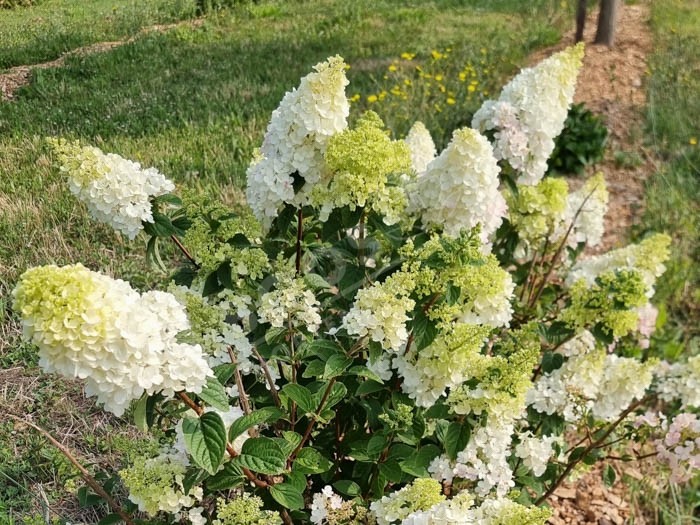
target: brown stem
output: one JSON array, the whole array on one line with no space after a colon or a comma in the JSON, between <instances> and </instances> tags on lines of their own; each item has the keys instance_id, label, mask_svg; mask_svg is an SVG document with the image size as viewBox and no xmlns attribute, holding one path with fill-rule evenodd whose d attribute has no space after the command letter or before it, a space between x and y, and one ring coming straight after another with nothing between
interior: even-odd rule
<instances>
[{"instance_id":1,"label":"brown stem","mask_svg":"<svg viewBox=\"0 0 700 525\"><path fill-rule=\"evenodd\" d=\"M569 227L552 259L551 264L548 269L537 292L532 300L528 302L528 307L532 308L540 298L545 288L549 278L554 270L557 261L567 242L569 236L578 218L587 202L596 190L597 186L596 185L586 197L576 212Z\"/></svg>"},{"instance_id":2,"label":"brown stem","mask_svg":"<svg viewBox=\"0 0 700 525\"><path fill-rule=\"evenodd\" d=\"M365 234L365 217L364 210L360 217L359 222L358 247L358 264L361 268L365 266L364 246Z\"/></svg>"},{"instance_id":3,"label":"brown stem","mask_svg":"<svg viewBox=\"0 0 700 525\"><path fill-rule=\"evenodd\" d=\"M37 425L25 419L19 417L12 414L7 414L13 419L21 423L29 426L39 432L55 447L77 468L81 476L94 492L106 501L113 511L118 514L123 521L128 525L134 525L134 522L129 515L123 509L104 489L95 479L77 460L69 449L58 441L50 434L45 430Z\"/></svg>"},{"instance_id":4,"label":"brown stem","mask_svg":"<svg viewBox=\"0 0 700 525\"><path fill-rule=\"evenodd\" d=\"M238 369L237 362L235 356L231 347L229 346L227 349L232 364L237 365L234 373L239 396L239 401L244 414L248 415L251 411L249 402L247 394L246 394L239 368Z\"/></svg>"},{"instance_id":5,"label":"brown stem","mask_svg":"<svg viewBox=\"0 0 700 525\"><path fill-rule=\"evenodd\" d=\"M541 497L536 500L535 505L538 506L548 499L568 476L571 472L586 456L589 453L603 443L607 438L628 415L638 407L650 399L647 397L633 403L621 413L617 420L614 421L603 434L602 436L595 441L591 442L577 459L567 464L563 472Z\"/></svg>"},{"instance_id":6,"label":"brown stem","mask_svg":"<svg viewBox=\"0 0 700 525\"><path fill-rule=\"evenodd\" d=\"M282 509L281 513L281 517L283 521L284 525L293 525L293 522L291 517L286 509Z\"/></svg>"},{"instance_id":7,"label":"brown stem","mask_svg":"<svg viewBox=\"0 0 700 525\"><path fill-rule=\"evenodd\" d=\"M199 270L200 266L176 236L173 233L170 237L176 245L184 255L190 262L192 264Z\"/></svg>"},{"instance_id":8,"label":"brown stem","mask_svg":"<svg viewBox=\"0 0 700 525\"><path fill-rule=\"evenodd\" d=\"M290 456L290 461L292 461L303 447L310 437L311 433L316 421L316 417L312 417L305 431L301 441L297 447L294 450ZM336 378L332 378L327 387L316 411L316 414L320 414L336 381Z\"/></svg>"},{"instance_id":9,"label":"brown stem","mask_svg":"<svg viewBox=\"0 0 700 525\"><path fill-rule=\"evenodd\" d=\"M298 277L301 273L302 242L303 232L303 213L301 208L300 208L297 215L298 219L297 229L296 252L296 260L295 262L296 274Z\"/></svg>"},{"instance_id":10,"label":"brown stem","mask_svg":"<svg viewBox=\"0 0 700 525\"><path fill-rule=\"evenodd\" d=\"M275 404L278 409L281 405L281 401L278 394L277 389L267 364L263 357L260 354L255 346L253 346L252 350L254 354L259 361L264 374L267 381L270 387L270 391L273 398Z\"/></svg>"}]
</instances>

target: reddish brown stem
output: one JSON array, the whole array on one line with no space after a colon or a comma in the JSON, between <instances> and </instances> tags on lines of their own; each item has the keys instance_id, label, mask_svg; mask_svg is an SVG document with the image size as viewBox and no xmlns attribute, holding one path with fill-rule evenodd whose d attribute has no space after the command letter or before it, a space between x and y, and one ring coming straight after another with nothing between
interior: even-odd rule
<instances>
[{"instance_id":1,"label":"reddish brown stem","mask_svg":"<svg viewBox=\"0 0 700 525\"><path fill-rule=\"evenodd\" d=\"M200 266L193 257L188 251L177 237L175 234L170 236L173 241L183 254L190 262L192 264L199 270Z\"/></svg>"},{"instance_id":2,"label":"reddish brown stem","mask_svg":"<svg viewBox=\"0 0 700 525\"><path fill-rule=\"evenodd\" d=\"M303 232L303 213L301 208L300 208L297 215L298 219L297 229L296 252L296 260L295 262L296 274L298 277L301 273L302 244Z\"/></svg>"},{"instance_id":3,"label":"reddish brown stem","mask_svg":"<svg viewBox=\"0 0 700 525\"><path fill-rule=\"evenodd\" d=\"M275 404L278 409L281 405L281 401L278 394L276 386L272 377L269 369L267 363L258 351L256 347L253 346L252 350L254 354L260 363L262 369L269 386L272 397Z\"/></svg>"},{"instance_id":4,"label":"reddish brown stem","mask_svg":"<svg viewBox=\"0 0 700 525\"><path fill-rule=\"evenodd\" d=\"M297 447L294 450L290 456L290 461L292 461L303 447L309 439L314 426L316 421L316 419L313 415L305 431L301 441ZM329 383L320 402L316 411L316 414L320 414L329 396L333 386L336 382L336 378L333 378Z\"/></svg>"}]
</instances>

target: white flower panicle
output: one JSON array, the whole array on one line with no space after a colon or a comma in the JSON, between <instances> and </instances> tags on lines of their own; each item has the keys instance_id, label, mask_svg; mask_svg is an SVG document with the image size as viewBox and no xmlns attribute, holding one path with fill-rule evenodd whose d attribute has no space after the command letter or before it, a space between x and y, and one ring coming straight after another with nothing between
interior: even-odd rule
<instances>
[{"instance_id":1,"label":"white flower panicle","mask_svg":"<svg viewBox=\"0 0 700 525\"><path fill-rule=\"evenodd\" d=\"M429 131L422 122L418 121L414 123L405 139L405 141L409 148L412 167L416 174L421 175L426 171L428 164L437 156L437 150Z\"/></svg>"},{"instance_id":2,"label":"white flower panicle","mask_svg":"<svg viewBox=\"0 0 700 525\"><path fill-rule=\"evenodd\" d=\"M59 157L61 171L67 173L70 191L87 206L92 218L109 225L132 240L141 231L143 222L153 223L151 198L166 194L175 188L174 184L154 168L143 169L140 164L111 153L106 154L96 147L82 146L77 142L72 143L62 140L52 140L51 143Z\"/></svg>"},{"instance_id":3,"label":"white flower panicle","mask_svg":"<svg viewBox=\"0 0 700 525\"><path fill-rule=\"evenodd\" d=\"M276 289L261 296L258 317L261 322L268 323L277 328L286 327L289 323L298 328L305 328L312 333L317 332L322 321L319 312L320 304L313 293L307 289L303 279L298 278L290 279L285 278L279 281Z\"/></svg>"},{"instance_id":4,"label":"white flower panicle","mask_svg":"<svg viewBox=\"0 0 700 525\"><path fill-rule=\"evenodd\" d=\"M511 274L504 271L502 273L502 287L498 292L490 295L481 295L475 298L470 308L463 312L459 319L460 322L482 325L487 325L495 328L509 325L513 314L512 300L515 287Z\"/></svg>"},{"instance_id":5,"label":"white flower panicle","mask_svg":"<svg viewBox=\"0 0 700 525\"><path fill-rule=\"evenodd\" d=\"M557 351L567 357L584 355L596 348L596 340L592 333L587 330L584 330L577 334L570 340L562 344Z\"/></svg>"},{"instance_id":6,"label":"white flower panicle","mask_svg":"<svg viewBox=\"0 0 700 525\"><path fill-rule=\"evenodd\" d=\"M464 490L451 499L437 504L426 511L415 512L402 521L400 525L543 525L550 516L550 512L547 508L526 507L508 498L485 498L478 507L474 507L474 498Z\"/></svg>"},{"instance_id":7,"label":"white flower panicle","mask_svg":"<svg viewBox=\"0 0 700 525\"><path fill-rule=\"evenodd\" d=\"M565 235L573 222L573 227L567 239L567 244L575 248L578 243L584 243L589 247L599 246L605 231L604 218L607 211L609 197L604 177L600 173L587 180L585 184L578 190L569 194L567 198L566 209L561 223L554 237L559 238Z\"/></svg>"},{"instance_id":8,"label":"white flower panicle","mask_svg":"<svg viewBox=\"0 0 700 525\"><path fill-rule=\"evenodd\" d=\"M345 87L348 83L345 73L346 65L341 57L336 56L314 66L314 71L302 79L298 89L288 92L272 115L258 158L252 163L247 172L247 201L264 227L268 227L285 202L299 207L307 203L314 185L319 181L324 170L323 156L329 137L347 128L347 118L349 114L349 103L345 94ZM294 173L302 179L303 185L295 190Z\"/></svg>"},{"instance_id":9,"label":"white flower panicle","mask_svg":"<svg viewBox=\"0 0 700 525\"><path fill-rule=\"evenodd\" d=\"M555 436L547 436L539 437L526 435L520 437L520 441L515 448L515 456L523 460L523 464L532 471L535 476L538 477L543 475L550 459L554 453L553 444L560 440Z\"/></svg>"},{"instance_id":10,"label":"white flower panicle","mask_svg":"<svg viewBox=\"0 0 700 525\"><path fill-rule=\"evenodd\" d=\"M311 507L311 522L316 525L323 525L327 523L329 511L342 509L343 503L343 499L338 495L334 493L331 486L327 485L318 493L314 494Z\"/></svg>"},{"instance_id":11,"label":"white flower panicle","mask_svg":"<svg viewBox=\"0 0 700 525\"><path fill-rule=\"evenodd\" d=\"M474 493L480 496L487 496L494 488L499 497L505 496L515 484L513 480L513 472L507 460L510 455L514 426L510 423L506 424L490 422L476 430L472 435L465 449L458 454L455 462L450 461L446 455L440 456L434 459L427 469L435 479L451 483L453 479L457 478L474 482Z\"/></svg>"},{"instance_id":12,"label":"white flower panicle","mask_svg":"<svg viewBox=\"0 0 700 525\"><path fill-rule=\"evenodd\" d=\"M33 268L24 273L13 293L15 309L22 316L24 335L39 347L40 365L46 372L57 372L68 377L77 377L86 381L86 394L95 397L111 412L120 416L132 400L137 399L145 392L150 393L163 392L166 396L182 390L198 393L213 373L205 361L201 347L177 342L176 335L190 326L184 308L171 294L155 291L140 294L127 283L89 270L79 264L65 267L49 266Z\"/></svg>"},{"instance_id":13,"label":"white flower panicle","mask_svg":"<svg viewBox=\"0 0 700 525\"><path fill-rule=\"evenodd\" d=\"M462 230L469 230L480 224L482 241L487 242L489 237L500 225L507 209L505 200L498 190L499 182L498 176L500 169L494 156L492 148L487 139L476 131L468 128L463 128L454 132L451 142L443 152L429 164L423 176L419 178L409 188L410 210L420 215L426 227L440 229L446 234L453 237L458 236Z\"/></svg>"},{"instance_id":14,"label":"white flower panicle","mask_svg":"<svg viewBox=\"0 0 700 525\"><path fill-rule=\"evenodd\" d=\"M622 357L612 354L606 354L603 348L570 357L562 367L540 377L527 394L527 403L539 412L548 414L561 413L567 421L574 421L587 413L592 414L598 421L612 421L636 399L641 399L652 382L656 362L652 360L643 363L636 359Z\"/></svg>"},{"instance_id":15,"label":"white flower panicle","mask_svg":"<svg viewBox=\"0 0 700 525\"><path fill-rule=\"evenodd\" d=\"M349 335L354 335L360 338L368 337L373 341L380 343L383 349L394 352L399 352L405 345L408 339L406 323L409 319L408 312L412 311L416 302L409 298L405 292L394 286L391 279L384 283L374 283L371 287L360 289L357 293L352 307L343 319L342 326Z\"/></svg>"},{"instance_id":16,"label":"white flower panicle","mask_svg":"<svg viewBox=\"0 0 700 525\"><path fill-rule=\"evenodd\" d=\"M681 483L690 480L700 468L700 421L695 414L687 413L680 413L674 417L664 437L655 441L657 453L657 459L668 466L672 470L669 480L673 483Z\"/></svg>"},{"instance_id":17,"label":"white flower panicle","mask_svg":"<svg viewBox=\"0 0 700 525\"><path fill-rule=\"evenodd\" d=\"M554 149L554 140L561 132L573 99L576 81L584 53L584 45L578 44L553 55L531 68L524 69L504 87L498 101L488 101L475 113L471 126L482 131L493 130L496 157L507 161L519 174L518 183L530 185L535 184L542 178L547 169L547 161Z\"/></svg>"},{"instance_id":18,"label":"white flower panicle","mask_svg":"<svg viewBox=\"0 0 700 525\"><path fill-rule=\"evenodd\" d=\"M661 399L668 402L672 402L676 400L680 400L683 408L700 408L700 354L689 358L686 362L678 362L671 364L664 362L658 367L657 374L658 383L657 390Z\"/></svg>"},{"instance_id":19,"label":"white flower panicle","mask_svg":"<svg viewBox=\"0 0 700 525\"><path fill-rule=\"evenodd\" d=\"M622 248L609 251L603 254L579 260L572 268L566 279L566 284L570 286L576 282L582 279L589 285L593 285L597 277L606 272L618 270L635 270L639 272L647 288L647 297L651 297L654 292L654 286L657 278L662 275L665 270L665 262L669 256L670 236L663 234L655 234L636 244L631 244Z\"/></svg>"}]
</instances>

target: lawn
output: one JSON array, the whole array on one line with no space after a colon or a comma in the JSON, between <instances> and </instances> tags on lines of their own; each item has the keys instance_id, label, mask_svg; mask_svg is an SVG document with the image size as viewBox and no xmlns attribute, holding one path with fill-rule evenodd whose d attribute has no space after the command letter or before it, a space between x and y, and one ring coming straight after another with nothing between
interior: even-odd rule
<instances>
[{"instance_id":1,"label":"lawn","mask_svg":"<svg viewBox=\"0 0 700 525\"><path fill-rule=\"evenodd\" d=\"M54 169L44 138L50 136L77 138L158 168L182 185L236 200L248 163L279 100L313 64L337 53L347 60L356 115L362 108L376 109L383 117L391 117L391 93L395 86L392 64L410 78L418 64L431 74L439 92L444 79L445 97L420 93L420 103L389 123L401 135L415 119L429 120L431 130L442 145L455 127L468 121L483 97L499 88L533 49L557 42L567 10L548 0L475 0L463 1L317 0L244 2L211 14L197 25L185 23L167 31L151 32L109 52L68 58L62 68L35 70L30 85L20 90L13 102L0 102L0 369L11 369L0 378L6 385L0 394L0 409L33 414L34 421L63 434L94 470L114 467L109 458L141 446L134 436L124 437L119 421L102 417L91 403L79 401L79 385L37 375L33 349L18 342L17 327L9 310L8 293L19 273L32 264L82 262L143 287L164 277L143 263L143 241L127 242L88 218L83 207L70 196L59 173ZM0 12L0 68L51 60L71 48L105 40L123 39L137 33L141 27L183 19L193 13L192 3L155 0L144 2L122 1L79 3L66 0L44 0L36 7ZM26 429L0 422L0 523L33 523L31 516L45 515L59 519L94 519L99 513L85 514L65 492L75 474L62 458ZM472 95L458 96L460 87L450 87L447 77L459 76L467 65L474 71ZM92 463L96 457L108 459L100 465Z\"/></svg>"}]
</instances>

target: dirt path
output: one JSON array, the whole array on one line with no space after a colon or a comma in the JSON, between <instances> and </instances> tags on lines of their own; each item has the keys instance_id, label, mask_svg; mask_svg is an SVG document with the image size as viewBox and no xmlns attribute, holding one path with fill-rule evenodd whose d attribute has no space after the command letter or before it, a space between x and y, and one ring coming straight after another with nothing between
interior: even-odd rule
<instances>
[{"instance_id":1,"label":"dirt path","mask_svg":"<svg viewBox=\"0 0 700 525\"><path fill-rule=\"evenodd\" d=\"M13 99L17 90L29 83L31 71L35 69L44 69L62 66L67 59L73 56L82 56L111 50L115 48L132 42L145 35L156 32L164 32L185 25L196 27L203 23L203 19L193 19L169 24L149 26L141 29L133 36L124 40L108 42L100 42L84 46L67 52L54 60L36 64L15 66L0 74L0 101Z\"/></svg>"}]
</instances>

